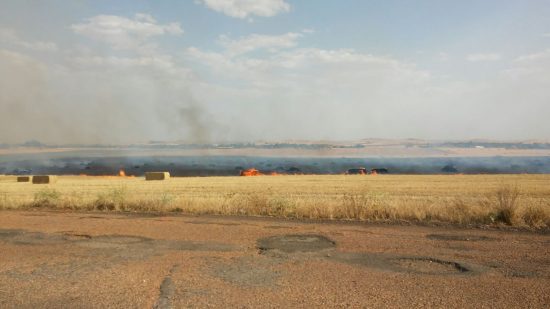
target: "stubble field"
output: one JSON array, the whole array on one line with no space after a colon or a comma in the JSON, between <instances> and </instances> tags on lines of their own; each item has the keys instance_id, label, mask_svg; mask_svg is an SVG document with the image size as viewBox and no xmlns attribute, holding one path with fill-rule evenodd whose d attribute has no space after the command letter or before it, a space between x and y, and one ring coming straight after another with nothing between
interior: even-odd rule
<instances>
[{"instance_id":1,"label":"stubble field","mask_svg":"<svg viewBox=\"0 0 550 309\"><path fill-rule=\"evenodd\" d=\"M375 176L327 175L302 175L298 176L224 177L196 177L174 178L163 181L146 181L140 177L115 177L59 176L57 183L43 185L27 183L17 183L14 176L0 176L0 209L22 209L39 208L99 211L176 212L199 214L245 215L311 219L327 219L396 222L438 222L465 225L502 225L522 227L533 229L546 229L550 227L550 175L379 175Z\"/></svg>"}]
</instances>

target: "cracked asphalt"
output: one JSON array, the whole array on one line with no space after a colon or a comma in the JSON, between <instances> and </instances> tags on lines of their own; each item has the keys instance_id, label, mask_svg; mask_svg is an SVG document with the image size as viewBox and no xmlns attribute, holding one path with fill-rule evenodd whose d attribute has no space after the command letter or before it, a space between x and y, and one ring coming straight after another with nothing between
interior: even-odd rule
<instances>
[{"instance_id":1,"label":"cracked asphalt","mask_svg":"<svg viewBox=\"0 0 550 309\"><path fill-rule=\"evenodd\" d=\"M203 216L27 211L1 211L0 216L0 308L91 308L282 307L429 307L462 308L469 307L550 308L550 235L527 232L395 225L293 221L279 219Z\"/></svg>"}]
</instances>

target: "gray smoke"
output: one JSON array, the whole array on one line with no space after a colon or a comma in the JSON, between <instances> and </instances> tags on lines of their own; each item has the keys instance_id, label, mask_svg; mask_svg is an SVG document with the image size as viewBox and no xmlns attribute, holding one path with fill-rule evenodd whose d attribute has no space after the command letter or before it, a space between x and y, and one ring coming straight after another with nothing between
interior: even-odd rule
<instances>
[{"instance_id":1,"label":"gray smoke","mask_svg":"<svg viewBox=\"0 0 550 309\"><path fill-rule=\"evenodd\" d=\"M183 107L180 110L180 114L182 119L182 123L186 125L189 131L190 135L189 140L195 143L207 143L210 139L210 134L209 125L204 117L203 119L204 113L198 105L191 105L193 106Z\"/></svg>"},{"instance_id":2,"label":"gray smoke","mask_svg":"<svg viewBox=\"0 0 550 309\"><path fill-rule=\"evenodd\" d=\"M140 68L103 66L98 69L85 66L79 63L55 67L47 65L30 57L0 49L0 143L18 143L33 139L48 143L73 143L96 144L147 142L151 140L174 140L205 143L210 141L210 126L205 122L207 117L201 104L194 99L184 81L178 84L170 82L171 75L153 66Z\"/></svg>"}]
</instances>

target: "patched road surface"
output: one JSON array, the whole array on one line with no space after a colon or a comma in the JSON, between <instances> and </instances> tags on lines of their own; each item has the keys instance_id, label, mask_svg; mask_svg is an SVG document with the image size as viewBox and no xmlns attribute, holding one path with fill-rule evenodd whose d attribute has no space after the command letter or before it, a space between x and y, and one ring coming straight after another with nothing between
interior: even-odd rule
<instances>
[{"instance_id":1,"label":"patched road surface","mask_svg":"<svg viewBox=\"0 0 550 309\"><path fill-rule=\"evenodd\" d=\"M398 226L370 224L320 223L254 218L132 215L64 212L2 211L0 215L0 308L101 308L270 307L431 307L454 308L477 307L520 308L550 308L550 235L536 233L436 227Z\"/></svg>"}]
</instances>

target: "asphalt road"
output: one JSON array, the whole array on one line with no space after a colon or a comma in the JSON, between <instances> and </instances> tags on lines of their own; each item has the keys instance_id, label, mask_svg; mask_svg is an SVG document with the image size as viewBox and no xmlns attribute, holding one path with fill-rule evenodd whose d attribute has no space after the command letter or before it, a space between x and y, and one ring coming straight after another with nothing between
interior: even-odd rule
<instances>
[{"instance_id":1,"label":"asphalt road","mask_svg":"<svg viewBox=\"0 0 550 309\"><path fill-rule=\"evenodd\" d=\"M1 211L0 216L0 308L107 308L258 307L431 307L454 308L476 307L509 308L550 308L550 235L523 232L372 224L318 223L256 218L128 215L66 212L25 212Z\"/></svg>"}]
</instances>

